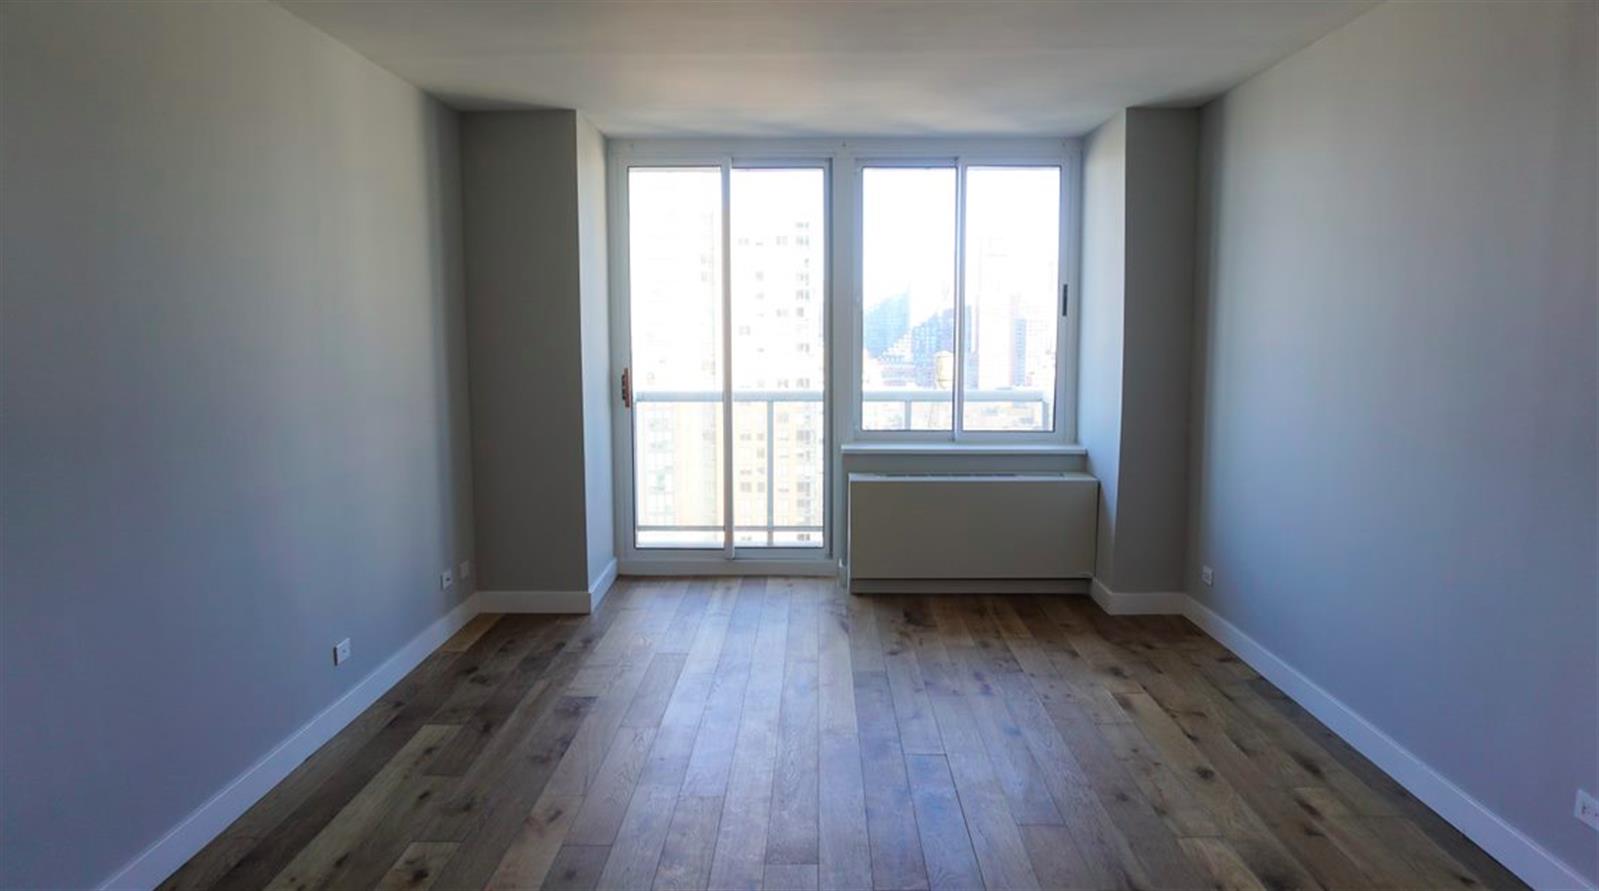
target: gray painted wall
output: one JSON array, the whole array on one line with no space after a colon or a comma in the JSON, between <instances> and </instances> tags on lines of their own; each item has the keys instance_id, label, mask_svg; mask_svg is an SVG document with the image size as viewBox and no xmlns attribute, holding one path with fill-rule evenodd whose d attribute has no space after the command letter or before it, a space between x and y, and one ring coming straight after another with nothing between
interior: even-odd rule
<instances>
[{"instance_id":1,"label":"gray painted wall","mask_svg":"<svg viewBox=\"0 0 1599 891\"><path fill-rule=\"evenodd\" d=\"M1126 159L1127 115L1123 111L1088 136L1084 143L1082 244L1081 263L1082 294L1079 333L1079 439L1088 452L1087 470L1100 480L1100 504L1096 545L1096 573L1103 581L1113 576L1115 559L1115 531L1119 489L1122 418L1124 292L1126 269Z\"/></svg>"},{"instance_id":2,"label":"gray painted wall","mask_svg":"<svg viewBox=\"0 0 1599 891\"><path fill-rule=\"evenodd\" d=\"M1126 111L1126 249L1122 428L1113 589L1119 592L1167 592L1184 590L1184 561L1187 544L1189 420L1193 327L1198 121L1197 110L1136 108Z\"/></svg>"},{"instance_id":3,"label":"gray painted wall","mask_svg":"<svg viewBox=\"0 0 1599 891\"><path fill-rule=\"evenodd\" d=\"M611 553L608 407L605 392L609 352L604 273L603 154L597 135L570 110L463 113L461 129L476 522L481 590L571 592L589 589L599 539ZM590 494L604 511L591 510Z\"/></svg>"},{"instance_id":4,"label":"gray painted wall","mask_svg":"<svg viewBox=\"0 0 1599 891\"><path fill-rule=\"evenodd\" d=\"M589 584L591 588L615 558L611 405L618 386L611 371L607 239L607 168L604 136L580 115L576 118L580 301L582 350L584 480Z\"/></svg>"},{"instance_id":5,"label":"gray painted wall","mask_svg":"<svg viewBox=\"0 0 1599 891\"><path fill-rule=\"evenodd\" d=\"M453 606L463 592L440 592L437 573L472 552L454 117L435 102L276 7L268 4L0 4L0 414L0 886L87 887L107 878ZM335 669L330 648L351 637L354 659Z\"/></svg>"},{"instance_id":6,"label":"gray painted wall","mask_svg":"<svg viewBox=\"0 0 1599 891\"><path fill-rule=\"evenodd\" d=\"M1599 836L1572 818L1574 789L1599 790L1599 584L1596 580L1596 392L1596 124L1595 5L1588 3L1391 3L1372 12L1226 95L1204 111L1199 397L1190 591L1530 837L1590 878L1599 881ZM1201 563L1216 567L1215 588L1197 583Z\"/></svg>"},{"instance_id":7,"label":"gray painted wall","mask_svg":"<svg viewBox=\"0 0 1599 891\"><path fill-rule=\"evenodd\" d=\"M1080 348L1080 440L1088 450L1089 470L1102 481L1095 577L1116 592L1165 592L1182 590L1187 526L1188 414L1193 305L1193 272L1198 115L1193 110L1136 108L1122 112L1090 135L1085 145L1083 247L1083 291Z\"/></svg>"}]
</instances>

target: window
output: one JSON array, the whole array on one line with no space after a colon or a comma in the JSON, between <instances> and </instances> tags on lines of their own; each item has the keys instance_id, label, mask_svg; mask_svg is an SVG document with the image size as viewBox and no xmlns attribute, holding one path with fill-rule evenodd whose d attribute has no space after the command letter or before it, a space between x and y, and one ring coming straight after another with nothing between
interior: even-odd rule
<instances>
[{"instance_id":1,"label":"window","mask_svg":"<svg viewBox=\"0 0 1599 891\"><path fill-rule=\"evenodd\" d=\"M878 432L1042 434L1055 431L1059 383L1058 347L1062 329L1062 165L985 165L948 163L917 166L864 164L860 172L860 431Z\"/></svg>"},{"instance_id":2,"label":"window","mask_svg":"<svg viewBox=\"0 0 1599 891\"><path fill-rule=\"evenodd\" d=\"M862 171L861 402L861 423L864 430L951 430L955 352L956 169L867 167Z\"/></svg>"},{"instance_id":3,"label":"window","mask_svg":"<svg viewBox=\"0 0 1599 891\"><path fill-rule=\"evenodd\" d=\"M1074 279L1079 146L1069 139L943 139L615 140L609 146L613 368L629 374L630 405L617 398L617 511L623 559L784 561L830 558L851 452L992 451L1041 452L1069 445L1074 434L1076 313L1065 313L1063 284Z\"/></svg>"}]
</instances>

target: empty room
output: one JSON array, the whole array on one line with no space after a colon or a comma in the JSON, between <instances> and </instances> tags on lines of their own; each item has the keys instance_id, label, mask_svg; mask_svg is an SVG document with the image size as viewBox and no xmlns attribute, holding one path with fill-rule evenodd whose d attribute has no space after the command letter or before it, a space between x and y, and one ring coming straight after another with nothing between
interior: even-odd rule
<instances>
[{"instance_id":1,"label":"empty room","mask_svg":"<svg viewBox=\"0 0 1599 891\"><path fill-rule=\"evenodd\" d=\"M0 889L255 891L698 889L1200 891L1599 891L1599 1L1554 0L0 0Z\"/></svg>"}]
</instances>

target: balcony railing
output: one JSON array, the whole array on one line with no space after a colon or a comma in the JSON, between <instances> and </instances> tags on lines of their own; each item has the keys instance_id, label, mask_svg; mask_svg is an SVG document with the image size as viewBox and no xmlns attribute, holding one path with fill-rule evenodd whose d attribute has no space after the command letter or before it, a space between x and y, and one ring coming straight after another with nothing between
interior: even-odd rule
<instances>
[{"instance_id":1,"label":"balcony railing","mask_svg":"<svg viewBox=\"0 0 1599 891\"><path fill-rule=\"evenodd\" d=\"M824 393L820 390L734 390L733 397L734 406L764 404L765 525L749 525L746 517L740 517L734 533L741 547L822 547L822 525L777 524L774 479L776 406L780 404L823 403ZM709 533L721 532L721 526L662 523L640 523L635 530L661 543L645 543L640 535L639 547L719 547L720 543L711 544ZM863 391L863 407L878 404L898 405L905 421L910 419L913 405L950 403L951 397L948 390L877 389ZM636 391L634 398L637 405L702 404L722 402L723 394L719 391L657 391ZM1040 412L1047 404L1046 393L1027 390L967 390L964 394L966 403L1001 403L1039 406ZM816 533L814 542L776 544L773 533ZM680 543L672 543L669 533L688 533ZM823 487L819 477L814 488L820 497Z\"/></svg>"}]
</instances>

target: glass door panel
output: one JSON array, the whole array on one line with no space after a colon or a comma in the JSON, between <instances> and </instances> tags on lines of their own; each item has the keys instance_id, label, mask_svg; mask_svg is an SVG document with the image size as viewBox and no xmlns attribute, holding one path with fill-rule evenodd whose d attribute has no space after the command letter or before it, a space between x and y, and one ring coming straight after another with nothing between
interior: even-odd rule
<instances>
[{"instance_id":1,"label":"glass door panel","mask_svg":"<svg viewBox=\"0 0 1599 891\"><path fill-rule=\"evenodd\" d=\"M730 225L733 431L732 442L734 543L737 548L797 547L818 549L824 545L825 469L826 456L824 395L825 359L826 176L822 168L734 168L730 175Z\"/></svg>"},{"instance_id":2,"label":"glass door panel","mask_svg":"<svg viewBox=\"0 0 1599 891\"><path fill-rule=\"evenodd\" d=\"M638 548L723 548L725 544L724 478L724 325L722 175L720 167L690 168L639 167L628 170L628 245L634 445L635 543Z\"/></svg>"}]
</instances>

